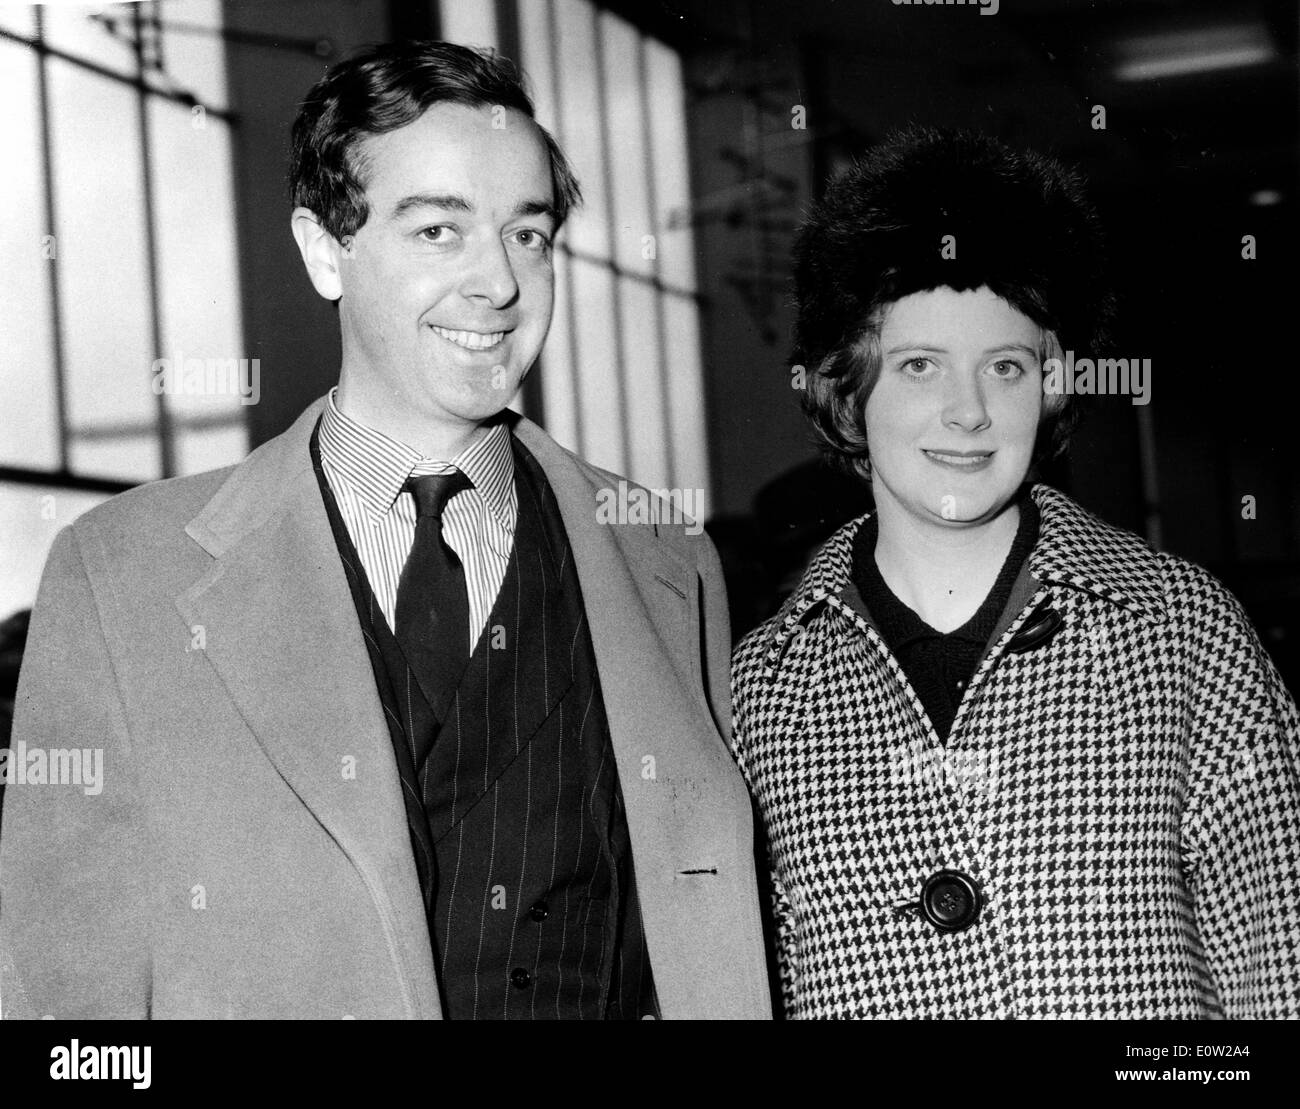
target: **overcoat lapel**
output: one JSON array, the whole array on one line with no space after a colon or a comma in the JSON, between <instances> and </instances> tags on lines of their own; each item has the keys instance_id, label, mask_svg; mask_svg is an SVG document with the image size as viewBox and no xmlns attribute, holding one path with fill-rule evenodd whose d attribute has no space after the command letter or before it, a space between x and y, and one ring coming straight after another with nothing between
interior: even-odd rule
<instances>
[{"instance_id":1,"label":"overcoat lapel","mask_svg":"<svg viewBox=\"0 0 1300 1109\"><path fill-rule=\"evenodd\" d=\"M255 737L281 776L362 874L378 909L403 982L406 1006L412 1016L440 1016L429 939L390 740L358 621L309 458L308 441L323 405L318 401L282 436L266 444L240 465L186 531L215 558L211 569L176 599L176 607L190 628L203 628L204 652ZM346 759L354 759L355 777L343 775Z\"/></svg>"},{"instance_id":2,"label":"overcoat lapel","mask_svg":"<svg viewBox=\"0 0 1300 1109\"><path fill-rule=\"evenodd\" d=\"M713 851L734 850L735 828L720 828L707 800L716 796L703 782L727 782L731 767L721 740L708 744L716 728L694 672L700 639L697 572L646 527L598 523L599 472L582 465L527 420L520 419L514 432L543 467L556 497L578 569L624 799L647 940L661 1007L665 1012L692 1012L696 1005L690 973L675 973L682 951L716 966L729 963L732 937L723 930L701 936L688 877L713 871L719 861Z\"/></svg>"}]
</instances>

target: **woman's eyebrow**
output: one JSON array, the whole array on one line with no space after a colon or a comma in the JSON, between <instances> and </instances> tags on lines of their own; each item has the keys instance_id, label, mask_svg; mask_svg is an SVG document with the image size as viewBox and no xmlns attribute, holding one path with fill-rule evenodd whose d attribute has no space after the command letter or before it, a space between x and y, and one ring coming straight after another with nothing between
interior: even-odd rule
<instances>
[{"instance_id":1,"label":"woman's eyebrow","mask_svg":"<svg viewBox=\"0 0 1300 1109\"><path fill-rule=\"evenodd\" d=\"M910 351L941 354L949 354L949 349L920 343L905 343L894 346L885 352L887 356ZM987 356L998 351L1019 351L1037 357L1039 353L1038 349L1019 342L1009 342L990 346L983 351L981 356Z\"/></svg>"},{"instance_id":2,"label":"woman's eyebrow","mask_svg":"<svg viewBox=\"0 0 1300 1109\"><path fill-rule=\"evenodd\" d=\"M986 356L998 351L1009 351L1011 350L1020 351L1035 357L1039 356L1039 349L1017 342L1012 342L993 346L986 349L983 353Z\"/></svg>"},{"instance_id":3,"label":"woman's eyebrow","mask_svg":"<svg viewBox=\"0 0 1300 1109\"><path fill-rule=\"evenodd\" d=\"M903 343L895 346L887 351L885 355L891 355L908 351L922 351L928 353L933 353L944 354L948 353L948 349L928 345L921 343Z\"/></svg>"}]
</instances>

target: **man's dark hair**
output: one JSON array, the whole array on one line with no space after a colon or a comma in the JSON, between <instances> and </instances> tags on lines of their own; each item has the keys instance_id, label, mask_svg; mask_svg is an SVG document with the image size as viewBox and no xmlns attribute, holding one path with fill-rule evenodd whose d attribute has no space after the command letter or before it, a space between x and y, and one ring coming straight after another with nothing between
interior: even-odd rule
<instances>
[{"instance_id":1,"label":"man's dark hair","mask_svg":"<svg viewBox=\"0 0 1300 1109\"><path fill-rule=\"evenodd\" d=\"M289 182L293 204L310 210L337 241L356 234L370 214L365 195L365 165L357 146L365 137L390 132L416 121L434 104L444 102L473 107L502 107L515 110L535 121L534 109L516 66L498 54L439 41L417 40L369 46L332 67L304 98L293 126ZM581 200L579 187L569 164L551 135L538 125L549 156L557 227Z\"/></svg>"},{"instance_id":2,"label":"man's dark hair","mask_svg":"<svg viewBox=\"0 0 1300 1109\"><path fill-rule=\"evenodd\" d=\"M891 136L836 179L800 228L795 247L796 328L791 363L806 367L802 402L830 457L861 475L869 475L864 406L880 372L879 329L889 305L911 294L946 287L961 291L987 286L1044 330L1044 351L1073 349L1092 357L1106 353L1113 302L1107 283L1099 222L1077 175L1053 159L1031 152L1018 152L981 133L914 128ZM1043 462L1061 452L1079 415L1074 396L1054 396L1040 426L1035 461ZM947 236L956 253L941 250Z\"/></svg>"}]
</instances>

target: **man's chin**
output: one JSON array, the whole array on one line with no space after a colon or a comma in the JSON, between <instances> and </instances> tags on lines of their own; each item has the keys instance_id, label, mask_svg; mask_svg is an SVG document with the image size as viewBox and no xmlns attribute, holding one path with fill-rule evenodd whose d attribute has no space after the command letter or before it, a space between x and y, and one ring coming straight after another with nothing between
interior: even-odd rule
<instances>
[{"instance_id":1,"label":"man's chin","mask_svg":"<svg viewBox=\"0 0 1300 1109\"><path fill-rule=\"evenodd\" d=\"M518 382L510 388L475 390L471 395L458 399L458 403L450 407L454 414L464 419L480 422L495 416L507 408L518 392Z\"/></svg>"},{"instance_id":2,"label":"man's chin","mask_svg":"<svg viewBox=\"0 0 1300 1109\"><path fill-rule=\"evenodd\" d=\"M478 400L472 403L464 403L441 406L444 412L455 419L473 424L482 424L494 421L503 412L507 409L514 393L507 396Z\"/></svg>"}]
</instances>

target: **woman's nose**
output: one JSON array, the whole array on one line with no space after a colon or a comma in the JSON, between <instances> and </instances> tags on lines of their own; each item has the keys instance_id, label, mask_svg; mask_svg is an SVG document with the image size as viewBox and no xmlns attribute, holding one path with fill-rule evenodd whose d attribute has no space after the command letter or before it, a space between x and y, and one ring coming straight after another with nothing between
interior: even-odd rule
<instances>
[{"instance_id":1,"label":"woman's nose","mask_svg":"<svg viewBox=\"0 0 1300 1109\"><path fill-rule=\"evenodd\" d=\"M942 419L945 425L956 427L969 431L979 430L988 425L989 419L982 385L974 375L957 374L951 378L944 400Z\"/></svg>"}]
</instances>

